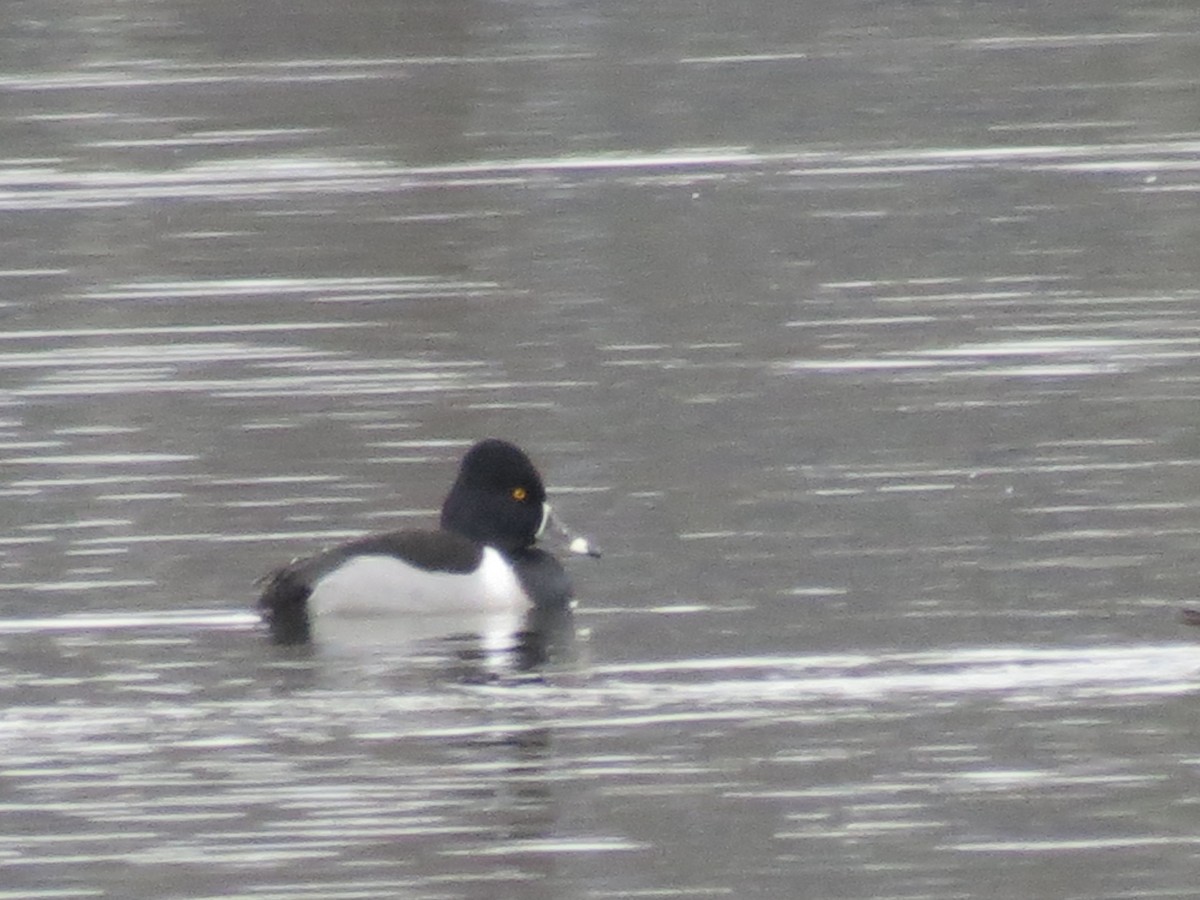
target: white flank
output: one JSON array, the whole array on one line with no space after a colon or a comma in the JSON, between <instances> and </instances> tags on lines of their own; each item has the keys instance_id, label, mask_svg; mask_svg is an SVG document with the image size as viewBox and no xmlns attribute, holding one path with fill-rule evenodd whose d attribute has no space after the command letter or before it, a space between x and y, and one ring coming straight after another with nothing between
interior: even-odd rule
<instances>
[{"instance_id":1,"label":"white flank","mask_svg":"<svg viewBox=\"0 0 1200 900\"><path fill-rule=\"evenodd\" d=\"M485 546L480 567L474 572L463 574L425 571L414 567L397 558L385 555L365 555L353 557L317 582L308 600L310 615L368 616L384 613L435 614L461 611L499 611L526 608L530 602L511 567L497 550Z\"/></svg>"}]
</instances>

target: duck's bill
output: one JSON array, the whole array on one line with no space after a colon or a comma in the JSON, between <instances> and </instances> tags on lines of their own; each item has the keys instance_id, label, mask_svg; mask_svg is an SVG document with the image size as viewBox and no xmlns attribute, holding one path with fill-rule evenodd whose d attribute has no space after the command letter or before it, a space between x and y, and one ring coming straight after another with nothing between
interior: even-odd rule
<instances>
[{"instance_id":1,"label":"duck's bill","mask_svg":"<svg viewBox=\"0 0 1200 900\"><path fill-rule=\"evenodd\" d=\"M566 526L547 503L544 508L543 520L537 536L540 539L550 538L566 547L569 552L576 554L597 558L601 556L599 548L587 538L577 535Z\"/></svg>"}]
</instances>

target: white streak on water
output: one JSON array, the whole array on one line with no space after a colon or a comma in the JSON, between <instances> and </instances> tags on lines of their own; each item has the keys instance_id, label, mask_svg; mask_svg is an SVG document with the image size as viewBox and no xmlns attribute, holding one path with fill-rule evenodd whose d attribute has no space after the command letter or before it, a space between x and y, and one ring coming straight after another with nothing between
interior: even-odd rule
<instances>
[{"instance_id":1,"label":"white streak on water","mask_svg":"<svg viewBox=\"0 0 1200 900\"><path fill-rule=\"evenodd\" d=\"M1156 338L1152 339L1050 336L1017 340L969 342L953 346L913 351L898 351L871 357L793 360L779 365L780 371L804 371L827 372L886 370L937 370L939 377L1068 377L1132 371L1167 361L1200 357L1200 337ZM1010 359L1038 359L1042 361L1013 364Z\"/></svg>"},{"instance_id":2,"label":"white streak on water","mask_svg":"<svg viewBox=\"0 0 1200 900\"><path fill-rule=\"evenodd\" d=\"M205 163L166 172L68 171L54 161L27 161L25 165L0 167L0 209L39 209L120 206L167 198L221 198L227 200L281 196L292 193L380 193L420 184L520 184L536 176L629 174L636 178L658 175L710 178L715 172L760 167L787 167L787 177L896 174L1013 166L1028 171L1112 171L1117 172L1200 171L1200 141L1179 139L1155 142L1004 147L913 149L866 153L794 152L760 153L745 147L668 148L656 153L611 152L526 159L486 160L430 166L397 166L391 162L275 156L224 163Z\"/></svg>"},{"instance_id":3,"label":"white streak on water","mask_svg":"<svg viewBox=\"0 0 1200 900\"><path fill-rule=\"evenodd\" d=\"M296 331L323 331L345 329L375 328L387 323L375 321L355 321L349 322L323 323L319 322L227 324L191 326L91 328L66 328L50 330L16 330L0 332L0 341L13 340L43 341L48 338L57 339L80 337L100 337L109 338L131 336L156 336L167 337L180 334L232 334L262 332L290 333ZM169 344L159 344L156 348L168 348Z\"/></svg>"},{"instance_id":4,"label":"white streak on water","mask_svg":"<svg viewBox=\"0 0 1200 900\"><path fill-rule=\"evenodd\" d=\"M19 457L5 460L6 464L19 465L145 465L150 464L195 461L198 457L194 455L145 452L60 455L50 455L35 457Z\"/></svg>"},{"instance_id":5,"label":"white streak on water","mask_svg":"<svg viewBox=\"0 0 1200 900\"><path fill-rule=\"evenodd\" d=\"M756 706L832 697L880 700L915 695L1000 694L1012 702L1036 702L1040 698L1102 694L1106 697L1188 693L1200 690L1200 646L1191 642L1116 646L1045 647L972 647L943 651L872 654L868 653L705 658L594 665L584 671L588 681L576 690L550 690L540 699L548 706L624 698L635 711L595 720L575 720L570 727L629 724L632 718L648 721L711 716L719 708L734 707L718 714L747 715ZM146 613L98 613L0 620L0 634L102 630L114 632L145 629L243 629L257 626L259 616L249 611L192 610ZM671 708L678 703L688 704L688 711ZM508 696L501 687L497 702Z\"/></svg>"},{"instance_id":6,"label":"white streak on water","mask_svg":"<svg viewBox=\"0 0 1200 900\"><path fill-rule=\"evenodd\" d=\"M0 634L14 634L47 632L110 630L121 631L151 628L166 629L198 628L203 629L244 628L256 625L261 621L258 615L248 611L181 610L172 612L128 613L121 612L74 614L60 616L14 619L0 619ZM142 584L146 582L127 582L131 584Z\"/></svg>"}]
</instances>

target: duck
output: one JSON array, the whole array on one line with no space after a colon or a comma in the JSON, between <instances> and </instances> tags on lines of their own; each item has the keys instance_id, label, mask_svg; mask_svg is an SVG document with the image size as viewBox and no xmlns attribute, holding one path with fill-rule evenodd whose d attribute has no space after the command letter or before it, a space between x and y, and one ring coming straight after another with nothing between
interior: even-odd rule
<instances>
[{"instance_id":1,"label":"duck","mask_svg":"<svg viewBox=\"0 0 1200 900\"><path fill-rule=\"evenodd\" d=\"M574 535L552 512L542 477L527 454L513 443L490 437L472 445L461 459L457 475L443 502L438 529L405 529L361 537L278 567L259 580L263 587L256 607L276 644L310 643L321 619L328 616L367 618L371 616L546 611L570 606L574 587L559 559L536 543L548 534L556 533L572 553L598 558L600 552L590 540Z\"/></svg>"}]
</instances>

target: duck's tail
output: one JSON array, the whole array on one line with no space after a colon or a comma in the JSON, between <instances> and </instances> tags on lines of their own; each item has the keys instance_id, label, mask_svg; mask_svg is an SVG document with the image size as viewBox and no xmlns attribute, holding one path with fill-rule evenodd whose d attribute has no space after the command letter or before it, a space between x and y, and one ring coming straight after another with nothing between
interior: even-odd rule
<instances>
[{"instance_id":1,"label":"duck's tail","mask_svg":"<svg viewBox=\"0 0 1200 900\"><path fill-rule=\"evenodd\" d=\"M294 565L288 565L263 576L257 583L265 585L257 603L257 608L274 641L279 644L290 645L308 643L311 639L311 625L308 612L308 598L311 593L311 586L299 576Z\"/></svg>"}]
</instances>

